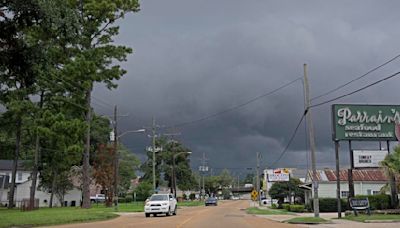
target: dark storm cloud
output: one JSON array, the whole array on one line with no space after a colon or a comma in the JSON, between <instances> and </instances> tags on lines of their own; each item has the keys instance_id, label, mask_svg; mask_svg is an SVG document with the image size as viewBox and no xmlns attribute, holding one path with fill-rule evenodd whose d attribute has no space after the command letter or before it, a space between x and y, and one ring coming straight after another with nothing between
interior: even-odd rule
<instances>
[{"instance_id":1,"label":"dark storm cloud","mask_svg":"<svg viewBox=\"0 0 400 228\"><path fill-rule=\"evenodd\" d=\"M134 15L129 15L120 23L121 33L116 42L134 48L134 53L123 66L129 72L120 82L117 90L109 92L99 86L95 91L95 96L111 104L118 104L122 113L130 113L130 118L121 118L121 130L135 129L151 123L151 116L155 115L161 124L171 125L203 117L237 105L280 86L303 75L303 63L309 63L309 74L312 97L317 95L362 74L398 54L399 48L398 41L400 33L398 26L400 15L395 11L400 5L397 1L227 1L166 1L146 0L141 3L141 11ZM196 124L177 129L183 133L179 138L193 150L192 163L196 167L204 151L209 159L209 164L215 167L247 167L255 164L255 151L263 153L263 165L271 164L279 155L288 141L302 113L304 102L302 85L300 81L272 95L259 100L243 108ZM330 105L312 109L317 142L317 158L320 167L332 166L334 160L331 136ZM396 92L400 79L393 79L338 102L375 103L399 103ZM307 163L304 126L302 126L289 150L277 166L305 167ZM332 97L355 89L399 70L398 61L344 89L328 97ZM143 147L150 141L144 136L131 135L124 138L124 142L144 159ZM100 106L95 100L94 106L99 113L112 113L110 108ZM346 151L342 148L341 159L348 161ZM324 101L327 97L313 102Z\"/></svg>"}]
</instances>

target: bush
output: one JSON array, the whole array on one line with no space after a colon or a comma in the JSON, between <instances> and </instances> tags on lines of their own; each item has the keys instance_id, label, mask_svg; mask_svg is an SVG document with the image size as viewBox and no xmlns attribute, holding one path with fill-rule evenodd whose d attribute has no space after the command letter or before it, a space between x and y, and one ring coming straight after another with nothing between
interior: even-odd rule
<instances>
[{"instance_id":1,"label":"bush","mask_svg":"<svg viewBox=\"0 0 400 228\"><path fill-rule=\"evenodd\" d=\"M183 194L182 198L184 199L182 200L187 200L187 195L185 194Z\"/></svg>"},{"instance_id":2,"label":"bush","mask_svg":"<svg viewBox=\"0 0 400 228\"><path fill-rule=\"evenodd\" d=\"M304 212L305 210L305 206L303 205L290 205L290 208L289 208L291 212Z\"/></svg>"},{"instance_id":3,"label":"bush","mask_svg":"<svg viewBox=\"0 0 400 228\"><path fill-rule=\"evenodd\" d=\"M196 197L195 193L191 193L189 196L190 201L191 200L195 200L196 198Z\"/></svg>"},{"instance_id":4,"label":"bush","mask_svg":"<svg viewBox=\"0 0 400 228\"><path fill-rule=\"evenodd\" d=\"M335 198L320 198L319 201L319 206L320 212L337 212L337 199ZM347 210L348 209L347 205L347 201L343 199L341 199L341 211L343 212ZM313 200L311 200L309 205L306 206L307 209L311 209L312 212L313 210Z\"/></svg>"},{"instance_id":5,"label":"bush","mask_svg":"<svg viewBox=\"0 0 400 228\"><path fill-rule=\"evenodd\" d=\"M282 204L282 208L288 211L290 211L290 204Z\"/></svg>"},{"instance_id":6,"label":"bush","mask_svg":"<svg viewBox=\"0 0 400 228\"><path fill-rule=\"evenodd\" d=\"M382 210L391 208L391 200L390 195L382 194L378 194L380 195L358 195L354 198L368 198L371 210Z\"/></svg>"},{"instance_id":7,"label":"bush","mask_svg":"<svg viewBox=\"0 0 400 228\"><path fill-rule=\"evenodd\" d=\"M278 207L276 204L272 203L271 205L271 209L277 209Z\"/></svg>"},{"instance_id":8,"label":"bush","mask_svg":"<svg viewBox=\"0 0 400 228\"><path fill-rule=\"evenodd\" d=\"M135 190L136 191L137 201L144 201L149 197L150 197L153 191L152 190L152 184L147 182L141 182L137 187Z\"/></svg>"}]
</instances>

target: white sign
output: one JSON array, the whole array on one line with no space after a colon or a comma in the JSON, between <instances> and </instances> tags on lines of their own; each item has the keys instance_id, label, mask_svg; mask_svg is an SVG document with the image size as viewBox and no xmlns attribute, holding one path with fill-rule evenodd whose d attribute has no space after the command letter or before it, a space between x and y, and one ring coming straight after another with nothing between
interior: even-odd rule
<instances>
[{"instance_id":1,"label":"white sign","mask_svg":"<svg viewBox=\"0 0 400 228\"><path fill-rule=\"evenodd\" d=\"M269 169L271 170L267 170L267 181L270 182L284 182L289 181L290 177L290 174L288 169L273 169L275 170Z\"/></svg>"},{"instance_id":2,"label":"white sign","mask_svg":"<svg viewBox=\"0 0 400 228\"><path fill-rule=\"evenodd\" d=\"M380 167L379 163L383 160L388 153L388 151L384 150L354 150L353 152L354 166L355 168L368 167Z\"/></svg>"},{"instance_id":3,"label":"white sign","mask_svg":"<svg viewBox=\"0 0 400 228\"><path fill-rule=\"evenodd\" d=\"M159 152L163 150L163 148L161 147L155 147L155 152ZM149 146L148 148L147 146L147 151L152 152L153 152L153 147Z\"/></svg>"}]
</instances>

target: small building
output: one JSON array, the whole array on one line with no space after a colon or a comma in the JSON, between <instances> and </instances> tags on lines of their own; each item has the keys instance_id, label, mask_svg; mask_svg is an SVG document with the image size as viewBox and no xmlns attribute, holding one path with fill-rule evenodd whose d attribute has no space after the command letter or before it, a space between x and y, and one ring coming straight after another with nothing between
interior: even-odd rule
<instances>
[{"instance_id":1,"label":"small building","mask_svg":"<svg viewBox=\"0 0 400 228\"><path fill-rule=\"evenodd\" d=\"M14 199L17 206L25 199L29 199L30 195L31 179L31 170L24 165L24 161L19 161L18 163L16 181L16 186L14 195ZM13 160L0 160L0 179L2 183L0 183L0 204L4 205L4 206L8 204L10 187L12 180L12 172ZM74 186L72 190L68 191L64 198L64 202L60 202L56 195L53 196L53 206L80 206L82 194L81 190ZM35 194L35 198L39 200L39 207L44 207L49 206L50 197L50 193L39 188L39 180L38 180Z\"/></svg>"},{"instance_id":2,"label":"small building","mask_svg":"<svg viewBox=\"0 0 400 228\"><path fill-rule=\"evenodd\" d=\"M379 168L367 168L365 169L354 169L353 173L354 191L355 195L372 195L379 194L382 187L388 183L388 179L385 174L383 169ZM336 198L336 191L337 187L336 182L337 178L336 175L336 171L331 169L326 169L322 170L317 170L318 192L319 198ZM340 184L340 194L341 198L347 198L349 194L348 177L348 169L344 170L340 170L339 174L341 183ZM305 184L301 186L305 191L305 198L306 202L313 198L312 183L312 171L309 171L305 180Z\"/></svg>"}]
</instances>

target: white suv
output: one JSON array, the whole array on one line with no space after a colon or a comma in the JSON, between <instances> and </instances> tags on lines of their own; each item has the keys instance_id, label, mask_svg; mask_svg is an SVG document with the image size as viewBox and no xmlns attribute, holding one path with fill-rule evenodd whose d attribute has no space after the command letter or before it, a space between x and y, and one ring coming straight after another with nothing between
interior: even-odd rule
<instances>
[{"instance_id":1,"label":"white suv","mask_svg":"<svg viewBox=\"0 0 400 228\"><path fill-rule=\"evenodd\" d=\"M166 214L166 216L175 215L177 214L177 202L175 198L174 198L172 194L153 194L150 198L146 203L144 209L146 218L147 217L149 217L152 213L154 217L155 216L159 214Z\"/></svg>"}]
</instances>

